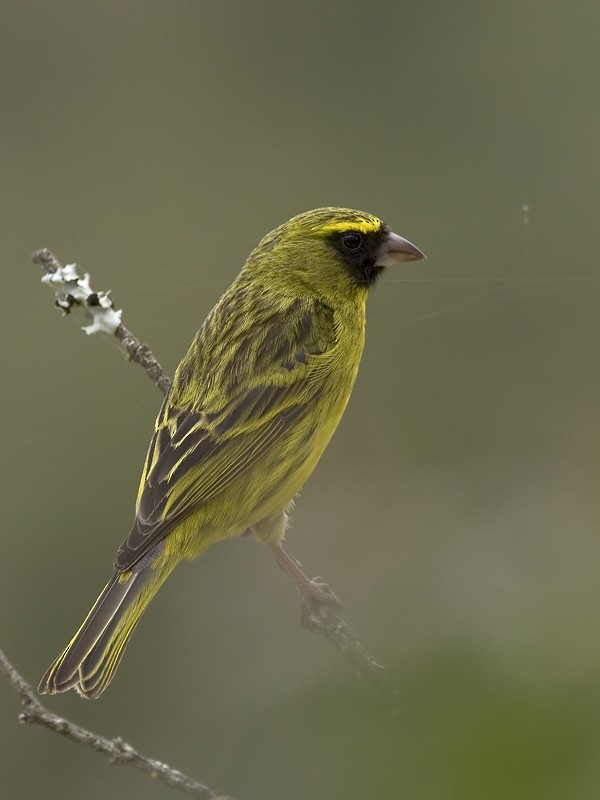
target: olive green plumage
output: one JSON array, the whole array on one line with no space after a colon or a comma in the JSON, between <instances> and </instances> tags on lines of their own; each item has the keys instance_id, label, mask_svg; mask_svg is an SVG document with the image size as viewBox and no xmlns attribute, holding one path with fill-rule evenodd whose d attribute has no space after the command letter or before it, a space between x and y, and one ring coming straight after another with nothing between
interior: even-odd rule
<instances>
[{"instance_id":1,"label":"olive green plumage","mask_svg":"<svg viewBox=\"0 0 600 800\"><path fill-rule=\"evenodd\" d=\"M217 541L252 530L261 541L280 541L286 528L286 510L321 456L342 415L356 376L364 343L366 297L369 288L386 265L424 257L418 249L389 230L377 217L348 209L326 208L300 214L267 235L250 255L242 271L206 319L176 371L172 387L159 413L140 482L133 527L115 557L115 572L72 641L44 675L40 684L40 692L60 692L74 687L83 697L97 697L111 680L127 642L146 605L179 561L196 557Z\"/></svg>"}]
</instances>

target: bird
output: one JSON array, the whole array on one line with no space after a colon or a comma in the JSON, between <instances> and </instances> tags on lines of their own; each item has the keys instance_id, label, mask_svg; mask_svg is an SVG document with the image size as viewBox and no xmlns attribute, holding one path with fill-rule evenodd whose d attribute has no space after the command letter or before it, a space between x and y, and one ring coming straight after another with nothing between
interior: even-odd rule
<instances>
[{"instance_id":1,"label":"bird","mask_svg":"<svg viewBox=\"0 0 600 800\"><path fill-rule=\"evenodd\" d=\"M386 267L424 259L423 252L372 214L345 208L327 207L298 214L266 235L252 251L239 274L208 315L180 363L159 412L143 468L131 530L114 557L113 574L73 638L44 674L39 685L39 693L58 693L74 688L83 698L97 698L111 682L130 637L147 605L179 562L197 558L216 542L249 533L268 546L304 595L321 591L318 583L311 582L282 545L293 500L317 464L341 418L355 382L364 343L367 294Z\"/></svg>"}]
</instances>

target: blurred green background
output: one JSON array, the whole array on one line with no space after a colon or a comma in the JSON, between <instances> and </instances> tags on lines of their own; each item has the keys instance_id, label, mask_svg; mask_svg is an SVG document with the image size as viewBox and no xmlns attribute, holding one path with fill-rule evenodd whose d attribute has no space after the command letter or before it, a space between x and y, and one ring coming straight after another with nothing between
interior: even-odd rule
<instances>
[{"instance_id":1,"label":"blurred green background","mask_svg":"<svg viewBox=\"0 0 600 800\"><path fill-rule=\"evenodd\" d=\"M598 3L305 2L301 4L174 2L8 2L2 3L0 63L0 156L2 224L2 558L0 564L0 646L33 683L73 633L110 573L113 554L130 527L138 478L160 397L139 368L128 365L113 342L81 334L82 318L61 319L28 254L43 245L92 274L94 288L112 289L127 325L150 344L170 374L203 318L263 234L295 213L320 205L346 205L374 212L426 251L429 261L389 271L370 299L367 345L355 393L335 439L299 500L288 544L310 573L324 575L344 601L345 615L399 687L404 711L393 724L335 650L299 627L295 591L262 548L249 538L218 545L198 563L182 566L159 594L135 635L114 683L96 704L71 695L48 699L48 707L108 736L116 735L240 800L389 800L598 798L600 778L600 513L598 188L599 184ZM17 698L3 677L0 681L0 788L11 799L176 798L174 791L43 730L19 726Z\"/></svg>"}]
</instances>

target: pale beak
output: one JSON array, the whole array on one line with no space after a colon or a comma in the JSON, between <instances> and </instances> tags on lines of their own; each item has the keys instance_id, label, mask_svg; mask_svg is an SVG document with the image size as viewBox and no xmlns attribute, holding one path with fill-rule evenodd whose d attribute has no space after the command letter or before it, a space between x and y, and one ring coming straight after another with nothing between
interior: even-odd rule
<instances>
[{"instance_id":1,"label":"pale beak","mask_svg":"<svg viewBox=\"0 0 600 800\"><path fill-rule=\"evenodd\" d=\"M421 260L426 258L423 252L410 242L402 237L390 231L381 246L378 253L377 260L377 266L386 267L401 263Z\"/></svg>"}]
</instances>

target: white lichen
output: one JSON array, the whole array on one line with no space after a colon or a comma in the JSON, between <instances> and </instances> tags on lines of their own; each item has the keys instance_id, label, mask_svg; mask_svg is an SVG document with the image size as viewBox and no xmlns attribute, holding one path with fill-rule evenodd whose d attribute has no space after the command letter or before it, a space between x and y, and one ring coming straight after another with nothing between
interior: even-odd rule
<instances>
[{"instance_id":1,"label":"white lichen","mask_svg":"<svg viewBox=\"0 0 600 800\"><path fill-rule=\"evenodd\" d=\"M76 264L68 264L50 273L46 273L41 277L42 282L52 287L55 291L55 305L66 314L70 313L74 306L80 306L91 319L91 324L83 326L83 330L89 335L99 332L114 335L121 323L122 310L116 310L109 291L101 291L97 292L92 289L89 282L90 276L86 273L82 278L78 273Z\"/></svg>"}]
</instances>

